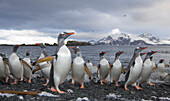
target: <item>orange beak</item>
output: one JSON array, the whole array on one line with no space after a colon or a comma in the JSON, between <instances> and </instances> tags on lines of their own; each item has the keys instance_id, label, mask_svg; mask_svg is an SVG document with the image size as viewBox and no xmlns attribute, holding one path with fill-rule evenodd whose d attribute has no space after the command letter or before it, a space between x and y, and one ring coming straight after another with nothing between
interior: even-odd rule
<instances>
[{"instance_id":1,"label":"orange beak","mask_svg":"<svg viewBox=\"0 0 170 101\"><path fill-rule=\"evenodd\" d=\"M75 47L70 47L73 49L75 49Z\"/></svg>"},{"instance_id":2,"label":"orange beak","mask_svg":"<svg viewBox=\"0 0 170 101\"><path fill-rule=\"evenodd\" d=\"M67 35L73 35L75 33L73 32L71 33L67 33Z\"/></svg>"},{"instance_id":3,"label":"orange beak","mask_svg":"<svg viewBox=\"0 0 170 101\"><path fill-rule=\"evenodd\" d=\"M103 52L104 54L108 52Z\"/></svg>"},{"instance_id":4,"label":"orange beak","mask_svg":"<svg viewBox=\"0 0 170 101\"><path fill-rule=\"evenodd\" d=\"M147 47L143 47L142 49L147 49Z\"/></svg>"},{"instance_id":5,"label":"orange beak","mask_svg":"<svg viewBox=\"0 0 170 101\"><path fill-rule=\"evenodd\" d=\"M157 51L153 51L153 53L157 53Z\"/></svg>"},{"instance_id":6,"label":"orange beak","mask_svg":"<svg viewBox=\"0 0 170 101\"><path fill-rule=\"evenodd\" d=\"M76 51L71 51L74 53L76 53Z\"/></svg>"},{"instance_id":7,"label":"orange beak","mask_svg":"<svg viewBox=\"0 0 170 101\"><path fill-rule=\"evenodd\" d=\"M124 53L124 51L123 51L119 53Z\"/></svg>"},{"instance_id":8,"label":"orange beak","mask_svg":"<svg viewBox=\"0 0 170 101\"><path fill-rule=\"evenodd\" d=\"M18 47L21 45L16 45Z\"/></svg>"},{"instance_id":9,"label":"orange beak","mask_svg":"<svg viewBox=\"0 0 170 101\"><path fill-rule=\"evenodd\" d=\"M40 45L40 43L36 43L36 45Z\"/></svg>"},{"instance_id":10,"label":"orange beak","mask_svg":"<svg viewBox=\"0 0 170 101\"><path fill-rule=\"evenodd\" d=\"M142 53L143 55L147 53Z\"/></svg>"}]
</instances>

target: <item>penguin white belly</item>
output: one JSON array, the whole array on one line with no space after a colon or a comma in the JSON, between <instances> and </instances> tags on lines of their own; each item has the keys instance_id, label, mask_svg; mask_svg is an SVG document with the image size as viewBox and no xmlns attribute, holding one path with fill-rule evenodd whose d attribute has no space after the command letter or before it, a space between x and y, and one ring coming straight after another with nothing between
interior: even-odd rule
<instances>
[{"instance_id":1,"label":"penguin white belly","mask_svg":"<svg viewBox=\"0 0 170 101\"><path fill-rule=\"evenodd\" d=\"M23 78L21 76L23 70L23 66L19 59L19 57L14 53L13 52L9 58L9 63L12 74L14 77L14 78L19 79ZM22 76L23 76L23 75L22 74Z\"/></svg>"},{"instance_id":2,"label":"penguin white belly","mask_svg":"<svg viewBox=\"0 0 170 101\"><path fill-rule=\"evenodd\" d=\"M42 70L41 68L42 73L45 77L45 78L49 80L50 76L51 64L52 63L47 63L43 65L41 65Z\"/></svg>"},{"instance_id":3,"label":"penguin white belly","mask_svg":"<svg viewBox=\"0 0 170 101\"><path fill-rule=\"evenodd\" d=\"M0 57L0 78L6 78L7 76L6 72L5 65L2 59L2 57Z\"/></svg>"},{"instance_id":4,"label":"penguin white belly","mask_svg":"<svg viewBox=\"0 0 170 101\"><path fill-rule=\"evenodd\" d=\"M26 78L30 78L32 75L32 70L24 64L23 63L24 73L24 77ZM26 62L32 67L30 62L31 62L29 58L24 58L23 60Z\"/></svg>"},{"instance_id":5,"label":"penguin white belly","mask_svg":"<svg viewBox=\"0 0 170 101\"><path fill-rule=\"evenodd\" d=\"M85 62L84 61L81 57L76 57L73 62L72 73L73 80L78 81L76 82L82 83L84 80L85 69L83 68L85 68L84 65Z\"/></svg>"},{"instance_id":6,"label":"penguin white belly","mask_svg":"<svg viewBox=\"0 0 170 101\"><path fill-rule=\"evenodd\" d=\"M128 82L130 84L134 84L141 74L142 68L142 63L143 65L141 57L137 57L135 60L135 64L133 68L131 65L130 69L130 73L128 79L127 83Z\"/></svg>"},{"instance_id":7,"label":"penguin white belly","mask_svg":"<svg viewBox=\"0 0 170 101\"><path fill-rule=\"evenodd\" d=\"M148 59L144 62L142 71L140 77L138 81L140 83L148 81L150 76L152 72L152 64L150 60Z\"/></svg>"},{"instance_id":8,"label":"penguin white belly","mask_svg":"<svg viewBox=\"0 0 170 101\"><path fill-rule=\"evenodd\" d=\"M122 68L121 64L119 60L116 60L113 64L113 66L110 72L110 77L111 81L118 81L119 78L121 73L121 68Z\"/></svg>"},{"instance_id":9,"label":"penguin white belly","mask_svg":"<svg viewBox=\"0 0 170 101\"><path fill-rule=\"evenodd\" d=\"M64 45L64 46L61 47L57 54L58 55L57 60L55 58L54 65L54 81L56 88L57 88L59 84L63 83L66 79L66 77L67 77L70 70L71 64L71 60L72 62L71 58L71 54L68 48Z\"/></svg>"},{"instance_id":10,"label":"penguin white belly","mask_svg":"<svg viewBox=\"0 0 170 101\"><path fill-rule=\"evenodd\" d=\"M109 68L109 64L107 60L106 59L102 59L100 62L100 80L106 79L104 78L108 76L107 75Z\"/></svg>"},{"instance_id":11,"label":"penguin white belly","mask_svg":"<svg viewBox=\"0 0 170 101\"><path fill-rule=\"evenodd\" d=\"M165 65L163 63L159 63L157 67L158 67L158 71L162 73L166 72L165 71Z\"/></svg>"}]
</instances>

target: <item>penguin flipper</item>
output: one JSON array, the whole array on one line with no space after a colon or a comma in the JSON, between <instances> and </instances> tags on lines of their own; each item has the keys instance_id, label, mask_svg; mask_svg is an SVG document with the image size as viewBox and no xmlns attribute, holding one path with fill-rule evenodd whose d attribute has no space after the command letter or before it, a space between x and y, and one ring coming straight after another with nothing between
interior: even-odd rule
<instances>
[{"instance_id":1,"label":"penguin flipper","mask_svg":"<svg viewBox=\"0 0 170 101\"><path fill-rule=\"evenodd\" d=\"M121 68L123 73L125 73L126 72L123 66Z\"/></svg>"},{"instance_id":2,"label":"penguin flipper","mask_svg":"<svg viewBox=\"0 0 170 101\"><path fill-rule=\"evenodd\" d=\"M125 83L127 81L130 73L130 70L128 70L125 76Z\"/></svg>"},{"instance_id":3,"label":"penguin flipper","mask_svg":"<svg viewBox=\"0 0 170 101\"><path fill-rule=\"evenodd\" d=\"M32 69L32 68L28 63L23 60L20 60L22 63L24 65L30 69L31 71Z\"/></svg>"},{"instance_id":4,"label":"penguin flipper","mask_svg":"<svg viewBox=\"0 0 170 101\"><path fill-rule=\"evenodd\" d=\"M88 68L86 64L84 64L85 66L85 70L87 73L89 77L90 80L91 78L91 73Z\"/></svg>"},{"instance_id":5,"label":"penguin flipper","mask_svg":"<svg viewBox=\"0 0 170 101\"><path fill-rule=\"evenodd\" d=\"M39 63L43 62L48 61L52 62L52 60L54 56L47 56L49 57L45 57L40 59L33 63L33 65L37 65ZM56 56L57 56L57 55L56 54Z\"/></svg>"},{"instance_id":6,"label":"penguin flipper","mask_svg":"<svg viewBox=\"0 0 170 101\"><path fill-rule=\"evenodd\" d=\"M40 65L36 65L37 68L32 71L32 75L33 74L38 71L42 69L38 66Z\"/></svg>"}]
</instances>

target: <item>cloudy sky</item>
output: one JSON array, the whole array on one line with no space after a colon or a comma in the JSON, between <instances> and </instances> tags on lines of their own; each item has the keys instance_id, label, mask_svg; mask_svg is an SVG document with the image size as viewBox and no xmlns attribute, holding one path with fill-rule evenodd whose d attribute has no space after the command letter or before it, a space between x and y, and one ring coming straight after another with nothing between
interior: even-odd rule
<instances>
[{"instance_id":1,"label":"cloudy sky","mask_svg":"<svg viewBox=\"0 0 170 101\"><path fill-rule=\"evenodd\" d=\"M165 39L170 38L170 0L0 0L0 44L9 44L30 43L28 44L39 42L48 43L52 43L56 42L57 35L61 32L66 31L70 32L74 31L76 34L68 38L70 39L81 40L89 40L93 39L97 40L111 32L114 29L118 28L122 32L137 34L141 34L147 32L161 39Z\"/></svg>"}]
</instances>

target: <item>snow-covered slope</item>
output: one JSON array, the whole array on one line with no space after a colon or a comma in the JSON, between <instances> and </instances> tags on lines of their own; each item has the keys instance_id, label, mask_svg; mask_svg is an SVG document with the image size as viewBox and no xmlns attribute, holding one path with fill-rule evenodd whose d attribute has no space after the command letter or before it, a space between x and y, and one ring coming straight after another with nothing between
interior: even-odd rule
<instances>
[{"instance_id":1,"label":"snow-covered slope","mask_svg":"<svg viewBox=\"0 0 170 101\"><path fill-rule=\"evenodd\" d=\"M94 44L98 44L96 45L100 44L115 45L166 45L170 44L170 40L161 40L148 33L140 34L142 35L132 34L120 33L119 29L115 29L113 30L108 34L109 35L99 40Z\"/></svg>"}]
</instances>

